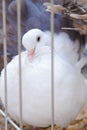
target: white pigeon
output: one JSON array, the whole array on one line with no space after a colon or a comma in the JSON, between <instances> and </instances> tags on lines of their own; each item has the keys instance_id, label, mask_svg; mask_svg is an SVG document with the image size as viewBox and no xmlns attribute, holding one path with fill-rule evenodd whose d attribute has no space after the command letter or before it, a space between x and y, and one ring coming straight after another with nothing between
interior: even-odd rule
<instances>
[{"instance_id":1,"label":"white pigeon","mask_svg":"<svg viewBox=\"0 0 87 130\"><path fill-rule=\"evenodd\" d=\"M29 31L23 36L23 37L22 41L24 46L27 50L21 53L22 66L21 64L22 72L22 86L23 114L23 122L34 126L41 127L46 127L50 125L51 123L51 33L49 32L44 32L38 29L33 29ZM63 128L68 126L71 121L75 119L77 115L87 102L87 82L86 80L81 73L81 68L83 65L83 60L77 61L73 59L71 61L70 57L74 56L73 50L73 46L69 44L73 42L69 39L68 34L62 33L58 35L54 34L54 121L56 125L58 125ZM7 82L8 90L7 88L8 96L8 111L14 120L19 121L20 117L19 110L19 55L18 55L14 57L14 58L7 66ZM3 102L3 104L5 104L4 85L4 68L1 73L0 84L0 95ZM73 54L72 56L72 54L68 56L70 49ZM68 49L66 48L69 47ZM85 64L86 60L84 63Z\"/></svg>"}]
</instances>

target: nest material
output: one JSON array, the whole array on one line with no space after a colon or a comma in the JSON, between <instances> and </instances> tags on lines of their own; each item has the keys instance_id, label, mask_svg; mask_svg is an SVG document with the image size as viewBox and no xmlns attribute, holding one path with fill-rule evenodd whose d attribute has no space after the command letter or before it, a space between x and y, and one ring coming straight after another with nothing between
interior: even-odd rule
<instances>
[{"instance_id":1,"label":"nest material","mask_svg":"<svg viewBox=\"0 0 87 130\"><path fill-rule=\"evenodd\" d=\"M73 1L70 0L65 2L64 1L63 5L53 5L52 7L51 3L45 3L43 4L47 7L47 11L56 13L60 13L59 12L63 14L65 18L66 17L69 18L71 21L72 19L73 24L73 28L64 27L61 29L76 30L80 32L80 34L85 34L86 36L87 32L87 0L76 0L78 1L73 0Z\"/></svg>"}]
</instances>

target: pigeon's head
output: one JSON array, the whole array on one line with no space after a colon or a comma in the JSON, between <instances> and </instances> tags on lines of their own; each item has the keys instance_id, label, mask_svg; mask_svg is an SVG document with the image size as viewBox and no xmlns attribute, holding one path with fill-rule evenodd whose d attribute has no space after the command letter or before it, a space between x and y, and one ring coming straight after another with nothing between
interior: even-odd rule
<instances>
[{"instance_id":1,"label":"pigeon's head","mask_svg":"<svg viewBox=\"0 0 87 130\"><path fill-rule=\"evenodd\" d=\"M25 50L29 50L28 51L35 48L37 45L38 44L40 43L43 36L43 31L42 31L38 29L31 29L31 30L24 34L22 41L23 46L27 49Z\"/></svg>"},{"instance_id":2,"label":"pigeon's head","mask_svg":"<svg viewBox=\"0 0 87 130\"><path fill-rule=\"evenodd\" d=\"M38 50L40 50L41 47L47 43L47 38L45 37L47 37L45 33L46 32L41 31L40 29L34 28L36 29L32 29L28 31L28 32L24 34L22 41L22 43L25 48L28 52L29 57L31 57L32 58L35 54L36 50L40 49Z\"/></svg>"}]
</instances>

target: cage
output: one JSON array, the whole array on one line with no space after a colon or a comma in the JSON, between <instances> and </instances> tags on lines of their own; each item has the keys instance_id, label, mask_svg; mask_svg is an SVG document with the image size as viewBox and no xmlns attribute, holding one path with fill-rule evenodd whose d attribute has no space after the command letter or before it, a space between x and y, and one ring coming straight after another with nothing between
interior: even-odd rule
<instances>
[{"instance_id":1,"label":"cage","mask_svg":"<svg viewBox=\"0 0 87 130\"><path fill-rule=\"evenodd\" d=\"M22 81L21 72L21 10L20 12L21 8L21 0L18 0L17 3L17 29L18 27L17 31L18 35L17 33L18 39L18 47L19 63L19 97L20 103L19 107L20 113L20 122L18 123L16 122L9 116L8 111L8 103L7 96L8 98L7 89L7 68L6 66L8 61L10 61L10 57L8 53L7 52L7 39L6 41L7 36L6 23L7 25L6 20L6 13L7 7L5 6L7 6L6 2L8 1L2 0L2 18L0 19L3 19L3 34L1 33L2 34L4 47L3 46L4 54L4 60L5 76L5 109L1 106L3 106L1 102L0 107L0 130L25 130L32 129L32 127L30 126L23 126L22 107L23 106L22 101L22 84L21 79ZM51 22L51 40L52 44L51 48L52 52L51 59L52 60L51 63L51 93L50 91L51 95L51 109L50 107L51 111L51 128L50 127L48 128L44 128L46 129L53 129L51 130L58 129L58 130L61 128L54 126L54 76L53 72L54 74L54 68L53 70L54 65L53 61L54 59L53 55L54 51L53 49L54 41L54 12L51 12L51 20L50 18ZM78 129L78 130L82 129L86 130L87 128L87 126L83 124L86 124L87 124L87 116L86 112L87 110L86 110L87 108L85 108L75 121L70 125L68 129L70 130L74 130ZM52 0L51 1L52 6L51 4L52 8L54 4L54 1ZM0 63L2 67L1 60L0 62ZM82 125L83 125L85 126L83 128ZM2 28L2 25L1 26ZM81 125L80 124L81 122Z\"/></svg>"}]
</instances>

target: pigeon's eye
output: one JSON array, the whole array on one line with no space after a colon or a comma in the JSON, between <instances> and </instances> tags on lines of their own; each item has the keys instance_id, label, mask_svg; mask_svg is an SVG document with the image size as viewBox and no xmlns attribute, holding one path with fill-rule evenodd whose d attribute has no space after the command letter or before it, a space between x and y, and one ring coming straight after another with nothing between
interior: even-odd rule
<instances>
[{"instance_id":1,"label":"pigeon's eye","mask_svg":"<svg viewBox=\"0 0 87 130\"><path fill-rule=\"evenodd\" d=\"M40 37L39 35L37 38L37 42L39 42L41 38Z\"/></svg>"}]
</instances>

